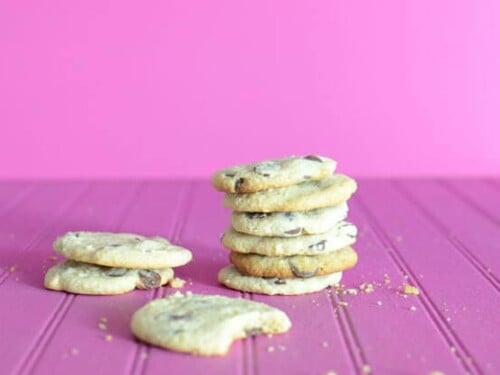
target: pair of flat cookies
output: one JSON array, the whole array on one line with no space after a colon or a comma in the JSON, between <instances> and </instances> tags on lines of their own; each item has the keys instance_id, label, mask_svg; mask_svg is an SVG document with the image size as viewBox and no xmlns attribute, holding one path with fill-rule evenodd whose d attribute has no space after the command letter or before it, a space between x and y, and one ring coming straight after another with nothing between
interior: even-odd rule
<instances>
[{"instance_id":1,"label":"pair of flat cookies","mask_svg":"<svg viewBox=\"0 0 500 375\"><path fill-rule=\"evenodd\" d=\"M357 253L350 247L355 241L357 231L355 225L342 221L347 217L348 208L346 202L357 189L355 181L345 175L333 174L337 162L325 157L311 155L303 157L291 157L227 168L216 173L212 179L215 189L225 192L224 205L232 209L231 226L222 236L222 244L231 251L230 260L232 264L219 272L219 281L229 287L245 291L268 294L300 294L316 291L340 281L341 271L351 268L357 261Z\"/></svg>"},{"instance_id":2,"label":"pair of flat cookies","mask_svg":"<svg viewBox=\"0 0 500 375\"><path fill-rule=\"evenodd\" d=\"M165 284L173 278L174 273L172 268L186 264L193 258L189 250L172 244L163 237L145 237L137 234L96 232L81 232L70 232L59 238L54 242L54 249L69 259L50 268L45 276L45 287L54 290L61 290L73 293L84 294L105 295L126 293L136 288L145 289L153 289Z\"/></svg>"}]
</instances>

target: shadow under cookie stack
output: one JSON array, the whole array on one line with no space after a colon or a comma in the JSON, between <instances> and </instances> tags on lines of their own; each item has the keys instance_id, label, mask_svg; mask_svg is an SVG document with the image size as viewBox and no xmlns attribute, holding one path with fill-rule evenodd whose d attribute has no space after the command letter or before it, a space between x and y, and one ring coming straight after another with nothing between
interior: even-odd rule
<instances>
[{"instance_id":1,"label":"shadow under cookie stack","mask_svg":"<svg viewBox=\"0 0 500 375\"><path fill-rule=\"evenodd\" d=\"M337 162L325 157L310 155L302 157L290 157L228 168L213 174L212 183L217 190L225 192L224 205L233 210L230 228L225 231L222 237L222 245L230 250L230 265L219 272L219 281L227 287L242 291L272 295L276 294L291 295L315 292L340 282L343 271L352 268L357 262L357 254L351 246L356 240L357 228L344 220L348 211L347 201L357 189L356 182L348 176L333 173Z\"/></svg>"}]
</instances>

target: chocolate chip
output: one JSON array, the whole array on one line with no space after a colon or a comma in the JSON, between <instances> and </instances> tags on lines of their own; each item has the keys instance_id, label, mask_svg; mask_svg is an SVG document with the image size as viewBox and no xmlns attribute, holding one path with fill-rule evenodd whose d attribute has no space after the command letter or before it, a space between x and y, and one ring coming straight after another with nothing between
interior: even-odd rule
<instances>
[{"instance_id":1,"label":"chocolate chip","mask_svg":"<svg viewBox=\"0 0 500 375\"><path fill-rule=\"evenodd\" d=\"M315 244L309 246L310 249L317 251L321 251L325 250L326 245L325 247L327 241L325 240L323 240Z\"/></svg>"},{"instance_id":2,"label":"chocolate chip","mask_svg":"<svg viewBox=\"0 0 500 375\"><path fill-rule=\"evenodd\" d=\"M157 273L153 271L149 270L139 270L139 275L142 285L145 289L151 289L159 287L161 284L161 276Z\"/></svg>"},{"instance_id":3,"label":"chocolate chip","mask_svg":"<svg viewBox=\"0 0 500 375\"><path fill-rule=\"evenodd\" d=\"M80 235L80 233L75 233L75 237L77 237L77 239Z\"/></svg>"},{"instance_id":4,"label":"chocolate chip","mask_svg":"<svg viewBox=\"0 0 500 375\"><path fill-rule=\"evenodd\" d=\"M240 190L245 180L243 179L245 178L238 178L240 179L236 180L234 187L235 192L240 192Z\"/></svg>"},{"instance_id":5,"label":"chocolate chip","mask_svg":"<svg viewBox=\"0 0 500 375\"><path fill-rule=\"evenodd\" d=\"M311 177L310 175L304 175L303 178L304 180L308 180L312 178Z\"/></svg>"},{"instance_id":6,"label":"chocolate chip","mask_svg":"<svg viewBox=\"0 0 500 375\"><path fill-rule=\"evenodd\" d=\"M117 247L121 246L121 244L111 244L110 247Z\"/></svg>"},{"instance_id":7,"label":"chocolate chip","mask_svg":"<svg viewBox=\"0 0 500 375\"><path fill-rule=\"evenodd\" d=\"M235 177L237 175L233 173L225 173L225 176L231 178Z\"/></svg>"},{"instance_id":8,"label":"chocolate chip","mask_svg":"<svg viewBox=\"0 0 500 375\"><path fill-rule=\"evenodd\" d=\"M247 212L244 214L248 217L247 218L254 220L252 219L261 219L266 217L269 216L269 213L251 212Z\"/></svg>"},{"instance_id":9,"label":"chocolate chip","mask_svg":"<svg viewBox=\"0 0 500 375\"><path fill-rule=\"evenodd\" d=\"M290 264L290 268L293 274L298 277L303 278L308 278L312 277L316 275L318 271L318 267L312 271L302 271L297 268L294 264Z\"/></svg>"},{"instance_id":10,"label":"chocolate chip","mask_svg":"<svg viewBox=\"0 0 500 375\"><path fill-rule=\"evenodd\" d=\"M278 280L277 278L274 282L274 284L278 285L282 285L286 284L286 280L278 278Z\"/></svg>"},{"instance_id":11,"label":"chocolate chip","mask_svg":"<svg viewBox=\"0 0 500 375\"><path fill-rule=\"evenodd\" d=\"M355 239L353 238L356 238L356 235L352 234L348 233L350 234L346 234L347 237Z\"/></svg>"},{"instance_id":12,"label":"chocolate chip","mask_svg":"<svg viewBox=\"0 0 500 375\"><path fill-rule=\"evenodd\" d=\"M302 232L302 228L299 227L291 230L289 230L284 232L285 235L292 235L290 236L296 235L300 235Z\"/></svg>"},{"instance_id":13,"label":"chocolate chip","mask_svg":"<svg viewBox=\"0 0 500 375\"><path fill-rule=\"evenodd\" d=\"M255 336L261 334L263 332L261 328L257 327L253 327L255 328L245 329L246 337Z\"/></svg>"},{"instance_id":14,"label":"chocolate chip","mask_svg":"<svg viewBox=\"0 0 500 375\"><path fill-rule=\"evenodd\" d=\"M304 157L304 159L318 162L322 163L323 161L322 159L317 156L313 155L308 155Z\"/></svg>"},{"instance_id":15,"label":"chocolate chip","mask_svg":"<svg viewBox=\"0 0 500 375\"><path fill-rule=\"evenodd\" d=\"M181 314L170 314L170 319L173 320L183 320L188 319L192 317L192 313L188 312Z\"/></svg>"},{"instance_id":16,"label":"chocolate chip","mask_svg":"<svg viewBox=\"0 0 500 375\"><path fill-rule=\"evenodd\" d=\"M108 276L115 277L120 277L125 275L128 271L127 269L123 268L111 268L106 271L106 275Z\"/></svg>"},{"instance_id":17,"label":"chocolate chip","mask_svg":"<svg viewBox=\"0 0 500 375\"><path fill-rule=\"evenodd\" d=\"M295 214L292 212L285 212L285 217L291 221L295 218Z\"/></svg>"}]
</instances>

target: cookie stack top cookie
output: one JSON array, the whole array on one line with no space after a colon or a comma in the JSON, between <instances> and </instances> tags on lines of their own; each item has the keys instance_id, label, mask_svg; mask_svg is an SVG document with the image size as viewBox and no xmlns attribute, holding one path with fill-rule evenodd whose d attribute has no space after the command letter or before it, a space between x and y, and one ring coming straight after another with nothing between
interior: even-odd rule
<instances>
[{"instance_id":1,"label":"cookie stack top cookie","mask_svg":"<svg viewBox=\"0 0 500 375\"><path fill-rule=\"evenodd\" d=\"M336 162L328 158L311 155L301 157L295 156L232 167L221 170L215 173L212 178L213 185L217 190L229 193L250 193L259 191L284 187L297 184L301 182L318 180L323 178L332 174L336 167Z\"/></svg>"},{"instance_id":2,"label":"cookie stack top cookie","mask_svg":"<svg viewBox=\"0 0 500 375\"><path fill-rule=\"evenodd\" d=\"M309 155L303 157L295 156L227 168L215 173L212 179L213 187L226 193L223 201L225 206L233 210L230 227L222 236L222 244L231 251L230 260L233 265L222 270L219 274L219 280L226 286L242 290L268 294L297 294L315 291L340 280L340 272L355 265L358 256L350 246L355 242L357 231L355 226L344 221L348 211L347 201L357 189L356 181L346 175L334 174L337 162L324 156Z\"/></svg>"}]
</instances>

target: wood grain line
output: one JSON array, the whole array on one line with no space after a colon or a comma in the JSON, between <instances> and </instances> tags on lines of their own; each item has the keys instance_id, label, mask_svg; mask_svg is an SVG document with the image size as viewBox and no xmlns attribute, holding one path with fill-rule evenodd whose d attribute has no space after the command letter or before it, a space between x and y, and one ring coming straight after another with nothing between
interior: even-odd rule
<instances>
[{"instance_id":1,"label":"wood grain line","mask_svg":"<svg viewBox=\"0 0 500 375\"><path fill-rule=\"evenodd\" d=\"M31 184L26 186L21 190L17 192L14 196L9 202L9 203L2 207L2 211L0 213L0 217L6 216L7 215L14 209L18 206L25 200L35 191L36 191L35 186L33 183Z\"/></svg>"},{"instance_id":2,"label":"wood grain line","mask_svg":"<svg viewBox=\"0 0 500 375\"><path fill-rule=\"evenodd\" d=\"M358 195L357 199L360 207L364 212L367 219L375 235L386 248L388 254L395 265L400 271L403 276L408 275L408 279L409 283L418 287L420 291L420 296L419 303L421 303L430 319L450 348L452 345L457 349L454 355L458 358L466 373L471 374L483 374L483 372L459 336L454 332L425 289L407 262L398 250L394 243L385 232L376 218L360 197Z\"/></svg>"},{"instance_id":3,"label":"wood grain line","mask_svg":"<svg viewBox=\"0 0 500 375\"><path fill-rule=\"evenodd\" d=\"M51 339L54 335L74 301L77 295L65 294L63 298L56 308L55 312L51 317L46 325L42 329L41 334L37 337L32 346L31 354L30 352L25 360L21 362L21 368L16 372L23 375L32 372L35 366Z\"/></svg>"},{"instance_id":4,"label":"wood grain line","mask_svg":"<svg viewBox=\"0 0 500 375\"><path fill-rule=\"evenodd\" d=\"M449 182L442 180L436 181L442 186L462 200L465 203L474 209L482 215L487 219L496 225L500 227L500 219L492 215L492 214L485 210L469 197L464 194L449 183Z\"/></svg>"},{"instance_id":5,"label":"wood grain line","mask_svg":"<svg viewBox=\"0 0 500 375\"><path fill-rule=\"evenodd\" d=\"M178 199L178 203L174 210L175 215L181 219L177 220L170 234L171 241L174 243L178 242L187 222L187 218L191 209L190 201L188 198L192 193L194 183L190 182L185 188L180 191ZM140 375L145 374L149 363L151 345L141 341L137 343L137 347L128 373L131 375ZM153 291L151 300L167 296L166 295L168 286L163 286ZM185 211L184 215L180 214Z\"/></svg>"},{"instance_id":6,"label":"wood grain line","mask_svg":"<svg viewBox=\"0 0 500 375\"><path fill-rule=\"evenodd\" d=\"M352 363L353 368L358 375L362 375L362 367L365 363L364 358L364 355L362 359L358 354L359 354L356 349L358 345L352 334L349 330L347 323L345 322L346 318L341 312L343 309L339 302L343 302L336 294L332 289L325 291L329 296L330 301L333 309L334 318L340 328L340 330L345 347L346 346L349 357Z\"/></svg>"},{"instance_id":7,"label":"wood grain line","mask_svg":"<svg viewBox=\"0 0 500 375\"><path fill-rule=\"evenodd\" d=\"M27 353L22 357L27 359L21 361L24 370L18 372L24 375L33 371L36 365L46 349L51 340L71 306L78 296L74 294L65 294L61 303L56 308L50 319L51 323L42 329L37 337L35 342ZM134 194L124 209L122 215L119 215L115 227L118 227L121 223L124 216L123 214L128 212L131 206L136 202L141 190L141 186L138 186ZM91 184L87 184L83 192L76 197L58 216L58 221L64 212L70 209L84 194L82 193L88 193Z\"/></svg>"},{"instance_id":8,"label":"wood grain line","mask_svg":"<svg viewBox=\"0 0 500 375\"><path fill-rule=\"evenodd\" d=\"M438 230L453 246L485 279L497 292L500 292L500 280L493 273L489 272L489 268L471 251L467 247L462 241L453 235L448 234L451 233L442 222L437 218L409 191L397 182L393 182L394 186L401 192L403 196L419 209L421 212Z\"/></svg>"},{"instance_id":9,"label":"wood grain line","mask_svg":"<svg viewBox=\"0 0 500 375\"><path fill-rule=\"evenodd\" d=\"M70 200L59 212L46 222L42 229L37 232L34 237L30 239L26 245L21 249L21 252L25 252L29 250L39 242L43 237L45 231L52 227L64 214L66 212L89 190L89 184L84 185L71 201ZM12 273L7 269L0 273L0 286L7 280Z\"/></svg>"}]
</instances>

